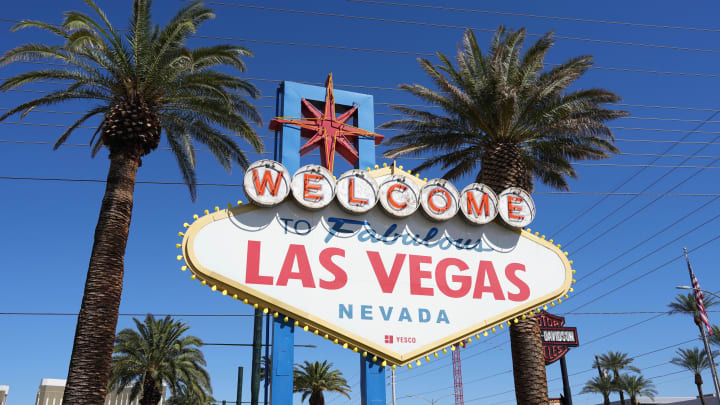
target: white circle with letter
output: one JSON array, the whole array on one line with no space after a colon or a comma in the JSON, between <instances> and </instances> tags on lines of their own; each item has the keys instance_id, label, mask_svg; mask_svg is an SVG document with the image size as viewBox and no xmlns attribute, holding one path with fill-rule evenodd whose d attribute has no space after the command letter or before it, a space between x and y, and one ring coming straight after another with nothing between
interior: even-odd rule
<instances>
[{"instance_id":1,"label":"white circle with letter","mask_svg":"<svg viewBox=\"0 0 720 405\"><path fill-rule=\"evenodd\" d=\"M432 179L422 187L420 195L420 203L425 213L430 219L438 221L445 221L455 216L459 208L459 194L457 190L451 183L444 179Z\"/></svg>"},{"instance_id":2,"label":"white circle with letter","mask_svg":"<svg viewBox=\"0 0 720 405\"><path fill-rule=\"evenodd\" d=\"M375 179L361 170L355 169L343 173L336 183L336 196L339 203L344 209L351 213L358 214L364 213L372 209L377 204L379 195L378 193L379 187Z\"/></svg>"},{"instance_id":3,"label":"white circle with letter","mask_svg":"<svg viewBox=\"0 0 720 405\"><path fill-rule=\"evenodd\" d=\"M318 209L326 207L333 199L335 195L335 181L331 173L324 167L317 165L306 165L297 170L293 176L291 188L293 195L298 203L302 206L309 209Z\"/></svg>"},{"instance_id":4,"label":"white circle with letter","mask_svg":"<svg viewBox=\"0 0 720 405\"><path fill-rule=\"evenodd\" d=\"M412 214L417 210L419 203L420 189L418 185L413 182L411 178L399 175L391 175L383 178L379 187L380 204L390 216L401 217L406 217Z\"/></svg>"},{"instance_id":5,"label":"white circle with letter","mask_svg":"<svg viewBox=\"0 0 720 405\"><path fill-rule=\"evenodd\" d=\"M272 160L260 160L249 166L245 173L243 184L244 190L249 200L259 206L268 207L281 203L287 197L291 190L289 171L280 163Z\"/></svg>"},{"instance_id":6,"label":"white circle with letter","mask_svg":"<svg viewBox=\"0 0 720 405\"><path fill-rule=\"evenodd\" d=\"M499 197L498 208L499 214L508 225L517 228L521 228L527 226L533 221L535 214L535 205L529 193L521 188L511 187L500 193Z\"/></svg>"},{"instance_id":7,"label":"white circle with letter","mask_svg":"<svg viewBox=\"0 0 720 405\"><path fill-rule=\"evenodd\" d=\"M474 224L482 225L490 222L495 219L498 213L498 197L490 187L484 184L478 183L472 183L463 189L460 196L460 208L464 215L465 219Z\"/></svg>"}]
</instances>

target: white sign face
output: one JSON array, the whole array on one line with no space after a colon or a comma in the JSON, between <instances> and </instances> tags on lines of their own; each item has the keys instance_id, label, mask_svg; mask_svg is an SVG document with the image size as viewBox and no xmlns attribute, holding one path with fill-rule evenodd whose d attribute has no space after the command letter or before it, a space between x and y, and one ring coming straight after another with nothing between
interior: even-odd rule
<instances>
[{"instance_id":1,"label":"white sign face","mask_svg":"<svg viewBox=\"0 0 720 405\"><path fill-rule=\"evenodd\" d=\"M266 207L276 205L283 201L288 195L291 189L289 173L283 165L275 161L269 160L260 160L250 165L244 175L244 189L246 194L250 200L258 205Z\"/></svg>"},{"instance_id":2,"label":"white sign face","mask_svg":"<svg viewBox=\"0 0 720 405\"><path fill-rule=\"evenodd\" d=\"M491 188L486 185L478 183L472 183L464 188L461 193L460 202L460 207L466 219L473 223L481 225L491 222L497 215L498 198Z\"/></svg>"},{"instance_id":3,"label":"white sign face","mask_svg":"<svg viewBox=\"0 0 720 405\"><path fill-rule=\"evenodd\" d=\"M365 172L361 170L356 169L345 172L336 182L336 196L337 200L343 208L352 213L359 214L364 213L374 208L377 203L379 195L378 192L379 188L375 179Z\"/></svg>"},{"instance_id":4,"label":"white sign face","mask_svg":"<svg viewBox=\"0 0 720 405\"><path fill-rule=\"evenodd\" d=\"M392 219L378 207L358 217L343 211L336 202L319 211L310 211L288 201L271 208L243 206L206 215L192 224L185 234L182 247L185 259L195 275L218 290L289 317L312 332L318 330L348 347L370 352L393 364L405 364L503 322L513 319L565 294L571 284L571 267L564 254L555 246L524 231L512 230L496 223L478 226L456 216L442 223L434 222L422 215ZM410 204L410 184L387 178L380 190L398 195L394 202ZM406 190L389 190L395 184L408 185ZM320 186L313 191L330 193L330 189Z\"/></svg>"},{"instance_id":5,"label":"white sign face","mask_svg":"<svg viewBox=\"0 0 720 405\"><path fill-rule=\"evenodd\" d=\"M444 221L453 217L457 214L459 207L459 194L456 188L449 182L443 179L434 179L429 181L422 187L420 195L420 202L424 212L430 218L437 221Z\"/></svg>"},{"instance_id":6,"label":"white sign face","mask_svg":"<svg viewBox=\"0 0 720 405\"><path fill-rule=\"evenodd\" d=\"M379 187L380 203L389 215L400 218L409 216L415 212L419 206L420 188L410 178L400 175L391 175L378 178Z\"/></svg>"},{"instance_id":7,"label":"white sign face","mask_svg":"<svg viewBox=\"0 0 720 405\"><path fill-rule=\"evenodd\" d=\"M499 214L505 222L511 226L518 228L524 227L530 224L534 218L535 214L535 205L530 195L524 190L520 188L512 187L503 191L498 197L499 202L498 207Z\"/></svg>"},{"instance_id":8,"label":"white sign face","mask_svg":"<svg viewBox=\"0 0 720 405\"><path fill-rule=\"evenodd\" d=\"M324 167L317 165L307 165L302 167L293 175L291 187L293 195L298 203L304 207L310 209L319 209L328 205L333 199L335 195L335 181L331 173Z\"/></svg>"}]
</instances>

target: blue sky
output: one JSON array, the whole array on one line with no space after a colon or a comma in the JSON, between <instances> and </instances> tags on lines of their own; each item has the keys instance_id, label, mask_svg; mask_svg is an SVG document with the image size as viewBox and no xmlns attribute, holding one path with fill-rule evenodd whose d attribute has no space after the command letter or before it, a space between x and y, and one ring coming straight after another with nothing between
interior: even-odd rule
<instances>
[{"instance_id":1,"label":"blue sky","mask_svg":"<svg viewBox=\"0 0 720 405\"><path fill-rule=\"evenodd\" d=\"M394 117L387 104L419 104L417 100L395 88L401 83L429 83L414 59L437 51L454 55L464 27L473 27L483 49L496 26L526 27L533 36L554 29L558 38L546 61L555 64L582 53L594 55L597 66L576 82L576 88L604 87L620 94L630 117L612 122L621 155L599 162L579 162L580 179L571 181L571 193L553 193L541 184L536 184L537 217L531 228L547 235L568 250L578 272L574 295L553 312L566 316L568 326L577 326L581 344L566 357L576 405L600 403L600 396L578 395L582 385L596 373L590 366L594 355L612 350L626 352L656 385L661 396L696 396L692 375L668 363L677 348L701 345L689 316L661 314L676 294L675 286L689 284L681 247L687 247L703 289L719 291L717 226L720 203L717 178L720 155L720 115L717 94L720 87L720 30L717 25L718 3L693 1L575 2L451 3L455 7L505 12L524 16L341 1L237 1L210 5L219 17L203 26L191 45L229 42L242 44L253 51L245 76L261 89L263 97L256 102L266 124L256 129L272 152L272 134L266 127L274 112L274 94L280 79L321 84L332 71L336 88L374 95L377 125ZM33 402L41 378L65 378L76 320L74 316L11 315L7 313L76 313L79 308L104 183L56 179L104 180L109 164L105 153L91 160L87 145L93 129L79 129L60 150L53 152L51 144L87 105L74 103L43 108L21 120L13 116L0 125L0 182L4 223L0 243L4 260L0 296L0 385L11 385L9 405ZM184 185L137 184L121 309L122 314L164 313L214 316L182 316L195 335L210 343L250 343L252 331L251 308L204 289L179 270L174 245L183 222L206 209L245 198L240 187L200 185L198 202L192 203ZM506 330L463 349L464 397L469 404L514 403L509 340ZM450 405L453 381L449 355L412 370L397 370L398 405L425 404L410 393ZM86 9L80 1L13 2L0 19L0 49L4 51L25 42L45 40L35 31L8 33L14 20L27 18L59 23L63 9ZM205 347L216 399L235 400L236 367L246 367L245 396L248 400L250 348ZM344 373L353 389L351 404L360 403L358 357L308 333L297 333L297 343L318 345L315 349L297 348L296 361L329 359ZM160 149L143 160L138 182L182 182L171 153ZM227 175L207 152L199 152L198 183L241 184L242 169ZM51 88L44 83L0 95L0 109L10 108ZM99 1L117 26L125 26L131 2ZM162 23L182 4L180 0L157 0L154 15ZM558 363L547 367L551 397L562 392ZM0 79L41 65L17 64L0 69ZM627 22L635 25L543 18L537 16ZM118 328L130 327L132 316L121 316ZM713 391L709 372L704 374L706 394ZM400 159L398 163L412 169L418 160ZM328 404L344 403L342 397L328 396ZM420 173L429 178L440 176L439 170ZM710 320L720 320L720 313L710 313ZM269 156L252 154L251 161ZM456 182L460 188L471 181Z\"/></svg>"}]
</instances>

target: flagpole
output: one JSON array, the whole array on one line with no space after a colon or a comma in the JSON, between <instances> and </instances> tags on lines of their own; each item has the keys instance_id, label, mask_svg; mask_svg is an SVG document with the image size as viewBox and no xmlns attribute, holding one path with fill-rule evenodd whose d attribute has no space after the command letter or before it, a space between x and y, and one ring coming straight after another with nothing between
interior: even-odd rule
<instances>
[{"instance_id":1,"label":"flagpole","mask_svg":"<svg viewBox=\"0 0 720 405\"><path fill-rule=\"evenodd\" d=\"M700 329L706 352L709 359L710 366L714 384L716 397L716 399L720 404L720 383L718 379L716 368L714 360L705 329L701 324L699 329ZM686 248L683 248L684 253L688 267L690 277L691 285L697 298L697 293L701 293L699 285L696 281L690 263Z\"/></svg>"}]
</instances>

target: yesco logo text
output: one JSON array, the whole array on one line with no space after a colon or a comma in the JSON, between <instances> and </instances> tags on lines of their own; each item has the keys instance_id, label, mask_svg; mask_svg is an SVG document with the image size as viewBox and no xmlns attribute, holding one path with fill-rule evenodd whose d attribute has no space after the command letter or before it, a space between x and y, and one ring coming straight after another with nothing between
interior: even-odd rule
<instances>
[{"instance_id":1,"label":"yesco logo text","mask_svg":"<svg viewBox=\"0 0 720 405\"><path fill-rule=\"evenodd\" d=\"M261 160L251 165L245 173L244 188L249 199L258 205L268 207L280 204L290 193L301 206L310 209L322 209L335 199L343 209L352 214L364 214L379 204L388 215L398 218L408 217L421 207L425 215L436 221L444 221L453 217L460 211L465 219L471 223L481 225L491 222L498 214L509 226L521 228L530 224L535 214L534 202L527 191L514 187L509 188L496 195L488 185L472 183L459 192L451 183L443 179L434 179L424 182L403 174L368 172L356 169L345 172L336 180L328 170L319 165L307 165L300 168L292 177L281 163L270 160Z\"/></svg>"}]
</instances>

